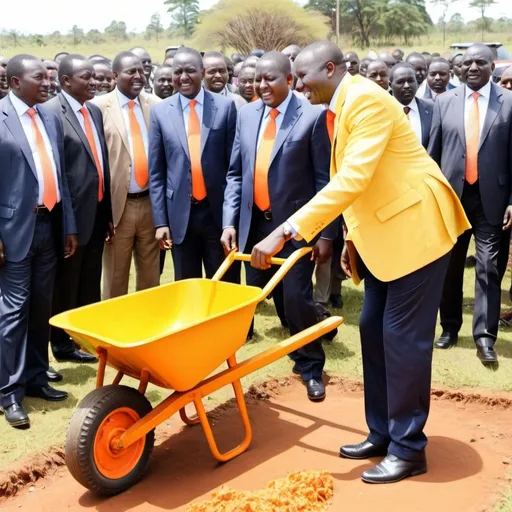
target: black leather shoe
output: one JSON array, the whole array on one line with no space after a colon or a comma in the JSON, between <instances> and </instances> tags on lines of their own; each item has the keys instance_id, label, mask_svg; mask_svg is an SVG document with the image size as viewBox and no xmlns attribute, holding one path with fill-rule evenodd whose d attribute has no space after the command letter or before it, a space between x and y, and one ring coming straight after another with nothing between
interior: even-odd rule
<instances>
[{"instance_id":1,"label":"black leather shoe","mask_svg":"<svg viewBox=\"0 0 512 512\"><path fill-rule=\"evenodd\" d=\"M15 403L7 407L4 407L3 410L7 423L11 426L15 428L19 428L21 429L30 427L30 422L29 418L27 414L23 408L20 403Z\"/></svg>"},{"instance_id":2,"label":"black leather shoe","mask_svg":"<svg viewBox=\"0 0 512 512\"><path fill-rule=\"evenodd\" d=\"M312 379L306 382L307 392L308 399L314 402L324 401L326 394L325 387L322 381L316 379Z\"/></svg>"},{"instance_id":3,"label":"black leather shoe","mask_svg":"<svg viewBox=\"0 0 512 512\"><path fill-rule=\"evenodd\" d=\"M498 362L498 358L496 353L493 348L494 344L493 340L489 338L481 338L475 341L477 348L477 356L480 361L485 365L490 365L494 364Z\"/></svg>"},{"instance_id":4,"label":"black leather shoe","mask_svg":"<svg viewBox=\"0 0 512 512\"><path fill-rule=\"evenodd\" d=\"M38 398L49 401L62 401L68 399L68 393L64 391L56 390L48 385L46 386L31 386L26 388L25 394L27 397L31 397Z\"/></svg>"},{"instance_id":5,"label":"black leather shoe","mask_svg":"<svg viewBox=\"0 0 512 512\"><path fill-rule=\"evenodd\" d=\"M437 342L435 343L435 347L441 349L448 349L454 346L456 346L458 338L458 335L456 334L451 333L447 331L443 331Z\"/></svg>"},{"instance_id":6,"label":"black leather shoe","mask_svg":"<svg viewBox=\"0 0 512 512\"><path fill-rule=\"evenodd\" d=\"M63 380L63 378L62 374L61 374L51 367L50 367L46 373L47 373L47 377L49 382L59 382Z\"/></svg>"},{"instance_id":7,"label":"black leather shoe","mask_svg":"<svg viewBox=\"0 0 512 512\"><path fill-rule=\"evenodd\" d=\"M92 355L77 349L73 349L73 351L66 353L53 353L57 361L62 362L89 363L97 363L98 359Z\"/></svg>"},{"instance_id":8,"label":"black leather shoe","mask_svg":"<svg viewBox=\"0 0 512 512\"><path fill-rule=\"evenodd\" d=\"M366 440L361 443L353 445L345 445L341 447L339 453L342 458L352 459L359 460L366 459L374 457L384 457L387 455L388 445L378 445L374 444L367 440Z\"/></svg>"},{"instance_id":9,"label":"black leather shoe","mask_svg":"<svg viewBox=\"0 0 512 512\"><path fill-rule=\"evenodd\" d=\"M343 308L343 300L341 294L333 294L335 295L331 295L329 301L330 299L331 305L335 308L339 309Z\"/></svg>"},{"instance_id":10,"label":"black leather shoe","mask_svg":"<svg viewBox=\"0 0 512 512\"><path fill-rule=\"evenodd\" d=\"M409 477L421 475L427 472L427 466L426 459L424 454L415 461L407 461L399 458L392 454L388 454L378 465L363 472L361 477L364 482L376 484L385 484L397 482Z\"/></svg>"}]
</instances>

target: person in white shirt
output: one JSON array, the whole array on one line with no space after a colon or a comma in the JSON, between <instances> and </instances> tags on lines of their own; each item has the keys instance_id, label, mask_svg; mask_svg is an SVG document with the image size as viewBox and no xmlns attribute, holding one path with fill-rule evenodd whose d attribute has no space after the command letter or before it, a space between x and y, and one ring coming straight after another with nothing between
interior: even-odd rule
<instances>
[{"instance_id":1,"label":"person in white shirt","mask_svg":"<svg viewBox=\"0 0 512 512\"><path fill-rule=\"evenodd\" d=\"M450 66L448 61L440 57L438 57L433 59L429 67L426 79L427 85L425 92L424 98L434 100L434 102L438 95L456 87L450 84Z\"/></svg>"},{"instance_id":2,"label":"person in white shirt","mask_svg":"<svg viewBox=\"0 0 512 512\"><path fill-rule=\"evenodd\" d=\"M162 101L157 96L144 93L145 81L144 69L141 60L131 52L120 52L113 61L113 71L118 87L109 94L94 98L93 103L99 107L103 115L104 130L107 142L111 177L111 191L113 219L116 233L112 244L105 247L104 254L104 299L125 295L128 291L130 269L133 255L136 275L136 290L142 290L159 285L160 273L160 260L159 245L155 238L149 191L148 152L148 135L151 106Z\"/></svg>"},{"instance_id":3,"label":"person in white shirt","mask_svg":"<svg viewBox=\"0 0 512 512\"><path fill-rule=\"evenodd\" d=\"M427 85L425 81L427 74L427 63L423 55L417 52L413 52L406 57L406 62L414 68L418 85L417 97L424 97L425 93L426 85Z\"/></svg>"}]
</instances>

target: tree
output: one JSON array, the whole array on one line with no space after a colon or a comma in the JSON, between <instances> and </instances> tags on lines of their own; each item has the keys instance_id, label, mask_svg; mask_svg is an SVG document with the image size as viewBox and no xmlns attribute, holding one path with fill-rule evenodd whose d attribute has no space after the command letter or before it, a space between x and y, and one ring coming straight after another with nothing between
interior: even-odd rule
<instances>
[{"instance_id":1,"label":"tree","mask_svg":"<svg viewBox=\"0 0 512 512\"><path fill-rule=\"evenodd\" d=\"M11 40L14 47L20 46L20 44L19 40L21 36L21 33L18 31L14 30L10 30L8 33L8 38Z\"/></svg>"},{"instance_id":2,"label":"tree","mask_svg":"<svg viewBox=\"0 0 512 512\"><path fill-rule=\"evenodd\" d=\"M325 39L329 30L329 20L320 13L305 10L291 0L220 0L204 17L204 21L198 26L196 38L198 46L210 47L214 45L222 49L232 48L239 53L247 55L254 49L259 48L266 50L281 50L290 44L296 44L304 46L316 40Z\"/></svg>"},{"instance_id":3,"label":"tree","mask_svg":"<svg viewBox=\"0 0 512 512\"><path fill-rule=\"evenodd\" d=\"M77 27L79 26L75 25L71 28L70 35L71 36L73 41L73 45L76 46L81 42L83 41L84 37L84 30Z\"/></svg>"},{"instance_id":4,"label":"tree","mask_svg":"<svg viewBox=\"0 0 512 512\"><path fill-rule=\"evenodd\" d=\"M46 45L44 41L43 35L39 34L33 34L31 39L31 43L36 46L42 47Z\"/></svg>"},{"instance_id":5,"label":"tree","mask_svg":"<svg viewBox=\"0 0 512 512\"><path fill-rule=\"evenodd\" d=\"M451 6L460 0L432 0L432 4L442 7L442 15L441 15L443 35L443 48L445 48L446 32L446 17Z\"/></svg>"},{"instance_id":6,"label":"tree","mask_svg":"<svg viewBox=\"0 0 512 512\"><path fill-rule=\"evenodd\" d=\"M388 6L379 19L380 24L384 31L384 35L388 38L395 37L403 37L405 45L409 45L412 38L417 37L424 34L428 31L429 25L426 21L424 15L418 7L404 0L396 0Z\"/></svg>"},{"instance_id":7,"label":"tree","mask_svg":"<svg viewBox=\"0 0 512 512\"><path fill-rule=\"evenodd\" d=\"M156 13L151 16L150 23L147 27L147 30L148 34L154 33L157 42L159 41L159 37L162 32L164 31L163 26L161 22L161 19L160 14Z\"/></svg>"},{"instance_id":8,"label":"tree","mask_svg":"<svg viewBox=\"0 0 512 512\"><path fill-rule=\"evenodd\" d=\"M330 19L331 23L331 29L332 33L335 33L336 27L336 0L309 0L305 7L306 10L319 12Z\"/></svg>"},{"instance_id":9,"label":"tree","mask_svg":"<svg viewBox=\"0 0 512 512\"><path fill-rule=\"evenodd\" d=\"M354 33L356 41L363 47L370 47L370 38L372 34L378 27L378 20L385 11L388 5L388 0L342 0L341 9L354 19Z\"/></svg>"},{"instance_id":10,"label":"tree","mask_svg":"<svg viewBox=\"0 0 512 512\"><path fill-rule=\"evenodd\" d=\"M184 37L190 37L194 31L198 22L199 14L199 0L165 0L164 4L169 6L168 9L172 16L174 24L178 29L182 30Z\"/></svg>"},{"instance_id":11,"label":"tree","mask_svg":"<svg viewBox=\"0 0 512 512\"><path fill-rule=\"evenodd\" d=\"M87 32L86 37L87 41L93 44L99 44L105 41L105 40L102 34L99 30L95 29L92 29Z\"/></svg>"},{"instance_id":12,"label":"tree","mask_svg":"<svg viewBox=\"0 0 512 512\"><path fill-rule=\"evenodd\" d=\"M460 13L456 13L451 16L451 17L448 24L448 31L452 32L459 33L464 29L465 25L464 20L461 14Z\"/></svg>"},{"instance_id":13,"label":"tree","mask_svg":"<svg viewBox=\"0 0 512 512\"><path fill-rule=\"evenodd\" d=\"M125 21L119 21L113 20L108 27L105 28L105 34L116 40L125 40L128 38L127 33L127 29Z\"/></svg>"},{"instance_id":14,"label":"tree","mask_svg":"<svg viewBox=\"0 0 512 512\"><path fill-rule=\"evenodd\" d=\"M474 8L479 10L481 15L481 33L482 41L484 41L484 32L487 28L487 20L485 16L485 13L488 7L494 4L496 4L496 0L471 0L470 4L470 8Z\"/></svg>"}]
</instances>

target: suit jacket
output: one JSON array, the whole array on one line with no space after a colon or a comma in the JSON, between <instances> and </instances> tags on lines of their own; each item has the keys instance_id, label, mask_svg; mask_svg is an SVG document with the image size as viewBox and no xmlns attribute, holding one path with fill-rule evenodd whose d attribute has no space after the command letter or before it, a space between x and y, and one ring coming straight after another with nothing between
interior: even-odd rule
<instances>
[{"instance_id":1,"label":"suit jacket","mask_svg":"<svg viewBox=\"0 0 512 512\"><path fill-rule=\"evenodd\" d=\"M5 96L0 102L0 238L4 244L6 261L19 262L25 258L32 243L36 221L35 208L38 203L39 188L36 169L31 149L16 111L9 97ZM38 104L37 108L50 140L57 171L58 184L61 200L52 210L52 223L55 229L57 251L61 253L64 247L64 235L76 234L77 230L64 169L64 138L61 124L57 116Z\"/></svg>"},{"instance_id":2,"label":"suit jacket","mask_svg":"<svg viewBox=\"0 0 512 512\"><path fill-rule=\"evenodd\" d=\"M278 227L305 204L329 182L329 166L330 144L325 121L326 111L292 95L282 123L276 137L268 173L268 186L274 227ZM246 106L240 110L237 122L237 128L225 194L223 213L223 226L233 226L237 229L239 250L243 252L248 239L253 209L254 185L254 174L257 150L258 135L265 111L265 104L259 100ZM331 224L323 235L332 240L336 235L336 224ZM305 243L293 242L299 246Z\"/></svg>"},{"instance_id":3,"label":"suit jacket","mask_svg":"<svg viewBox=\"0 0 512 512\"><path fill-rule=\"evenodd\" d=\"M489 104L485 121L482 130L478 157L479 177L478 181L484 212L489 224L501 225L506 207L512 203L512 94L491 82ZM444 174L460 198L462 194L465 180L466 144L464 120L464 108L466 87L462 86L442 95L435 104L429 148L430 155L440 166Z\"/></svg>"},{"instance_id":4,"label":"suit jacket","mask_svg":"<svg viewBox=\"0 0 512 512\"><path fill-rule=\"evenodd\" d=\"M64 134L64 150L66 175L78 231L78 245L86 245L90 239L96 219L98 207L98 186L99 179L93 153L86 136L74 112L63 94L59 93L56 97L46 103L44 106L59 116L62 123ZM98 213L101 217L101 223L106 234L109 226L112 221L112 212L110 192L110 174L108 160L108 153L103 126L103 117L98 107L92 104L87 104L99 137L103 159L104 195Z\"/></svg>"},{"instance_id":5,"label":"suit jacket","mask_svg":"<svg viewBox=\"0 0 512 512\"><path fill-rule=\"evenodd\" d=\"M425 149L428 147L432 122L433 115L434 103L432 100L417 98L415 98L418 105L419 111L422 130L422 144Z\"/></svg>"},{"instance_id":6,"label":"suit jacket","mask_svg":"<svg viewBox=\"0 0 512 512\"><path fill-rule=\"evenodd\" d=\"M111 187L111 198L114 226L118 225L123 214L126 202L131 176L131 159L128 135L124 124L123 115L116 90L105 95L97 97L91 102L100 108L103 118L103 123L108 152ZM162 101L156 96L142 92L139 97L141 108L149 131L150 112L151 106Z\"/></svg>"},{"instance_id":7,"label":"suit jacket","mask_svg":"<svg viewBox=\"0 0 512 512\"><path fill-rule=\"evenodd\" d=\"M190 214L192 189L190 160L180 95L176 94L152 108L149 146L150 192L155 226L169 226L173 243L180 244L184 239L187 229ZM222 226L222 206L226 179L236 126L236 108L233 101L221 95L211 93L205 90L201 131L201 163L209 205L213 218L220 230Z\"/></svg>"},{"instance_id":8,"label":"suit jacket","mask_svg":"<svg viewBox=\"0 0 512 512\"><path fill-rule=\"evenodd\" d=\"M335 134L331 159L331 182L305 206L290 218L290 222L306 240L310 240L338 216L343 213L348 232L347 240L352 242L369 271L380 280L386 282L395 280L423 267L448 253L457 241L458 236L471 226L456 195L436 164L422 147L403 112L403 107L385 91L372 82L359 76L352 77L347 72L339 88L336 106ZM353 277L355 282L360 281L356 271Z\"/></svg>"},{"instance_id":9,"label":"suit jacket","mask_svg":"<svg viewBox=\"0 0 512 512\"><path fill-rule=\"evenodd\" d=\"M423 98L431 100L435 102L437 98L439 95L434 98L433 97L432 92L429 86L427 85L425 89L425 92ZM456 86L449 82L447 88L445 92L446 92L455 88L456 88Z\"/></svg>"}]
</instances>

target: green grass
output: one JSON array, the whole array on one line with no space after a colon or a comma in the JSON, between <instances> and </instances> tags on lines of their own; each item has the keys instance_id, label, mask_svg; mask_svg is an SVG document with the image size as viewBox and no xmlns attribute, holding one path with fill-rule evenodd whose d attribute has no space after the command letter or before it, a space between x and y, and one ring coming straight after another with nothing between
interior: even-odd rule
<instances>
[{"instance_id":1,"label":"green grass","mask_svg":"<svg viewBox=\"0 0 512 512\"><path fill-rule=\"evenodd\" d=\"M506 492L505 492L501 501L494 507L492 512L512 512L512 489L511 489Z\"/></svg>"}]
</instances>

